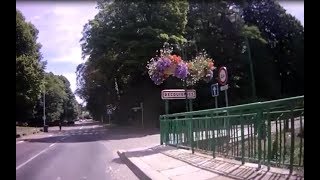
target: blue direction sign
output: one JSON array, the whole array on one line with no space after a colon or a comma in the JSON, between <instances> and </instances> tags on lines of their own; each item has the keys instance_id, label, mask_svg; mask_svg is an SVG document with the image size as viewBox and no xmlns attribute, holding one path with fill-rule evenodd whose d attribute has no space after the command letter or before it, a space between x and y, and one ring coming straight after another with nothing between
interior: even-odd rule
<instances>
[{"instance_id":1,"label":"blue direction sign","mask_svg":"<svg viewBox=\"0 0 320 180\"><path fill-rule=\"evenodd\" d=\"M219 96L219 90L218 83L214 84L212 84L211 87L211 91L212 97L216 97Z\"/></svg>"}]
</instances>

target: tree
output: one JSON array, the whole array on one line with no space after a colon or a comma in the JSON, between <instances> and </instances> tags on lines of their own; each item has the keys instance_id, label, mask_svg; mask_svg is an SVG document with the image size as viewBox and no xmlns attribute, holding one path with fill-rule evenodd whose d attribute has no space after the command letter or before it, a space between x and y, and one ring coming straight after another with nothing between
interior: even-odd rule
<instances>
[{"instance_id":1,"label":"tree","mask_svg":"<svg viewBox=\"0 0 320 180\"><path fill-rule=\"evenodd\" d=\"M88 57L88 61L78 68L78 80L80 87L77 92L87 101L88 110L96 111L92 116L104 114L106 104L117 100L108 97L116 97L121 90L124 94L132 84L140 79L148 80L145 67L149 58L156 54L156 50L160 49L164 41L175 43L181 43L185 41L184 34L187 21L186 17L189 4L185 1L172 1L158 2L136 1L129 3L115 0L112 3L106 2L99 3L99 12L94 19L84 26L82 45L83 55ZM119 91L115 91L115 78L117 80Z\"/></svg>"},{"instance_id":2,"label":"tree","mask_svg":"<svg viewBox=\"0 0 320 180\"><path fill-rule=\"evenodd\" d=\"M63 106L63 110L64 110L60 118L61 119L70 121L75 119L77 118L79 114L78 103L75 98L75 96L71 90L70 85L70 83L67 78L61 75L57 77L64 83L64 89L67 96L67 97L68 98L64 99Z\"/></svg>"},{"instance_id":3,"label":"tree","mask_svg":"<svg viewBox=\"0 0 320 180\"><path fill-rule=\"evenodd\" d=\"M193 0L183 1L176 1L170 0L163 2L134 1L129 3L119 0L111 1L105 0L98 3L99 13L84 26L82 40L81 38L83 56L87 57L87 61L77 67L77 78L78 88L76 93L87 102L87 108L96 120L106 115L105 108L108 103L116 104L118 100L117 95L129 96L133 89L137 92L141 92L137 86L147 85L151 81L147 75L145 66L151 57L156 55L165 41L175 45L174 53L179 55L185 54L184 60L190 60L203 49L214 59L216 67L227 66L229 75L229 97L231 105L258 100L252 99L251 72L256 80L257 99L273 99L288 95L303 94L303 89L292 88L295 81L303 81L304 28L292 16L288 15L278 3L272 0L259 1L255 0L247 0L197 1ZM215 77L210 83L200 83L194 86L198 93L195 109L203 109L212 107L214 103L210 95L209 86L216 81ZM181 87L181 83L170 78L159 88L170 87ZM131 99L120 98L124 105L131 103ZM150 88L150 93L157 93L155 89ZM145 95L133 93L139 98ZM183 108L173 105L177 111ZM126 110L122 105L122 111L128 111L128 106ZM213 76L218 77L215 71Z\"/></svg>"},{"instance_id":4,"label":"tree","mask_svg":"<svg viewBox=\"0 0 320 180\"><path fill-rule=\"evenodd\" d=\"M280 94L276 97L287 96L304 95L304 86L296 86L297 81L303 85L304 79L304 29L300 22L296 18L291 15L286 13L285 9L276 1L272 0L266 0L260 1L254 0L244 8L244 19L247 24L256 26L261 30L263 38L268 42L267 46L270 58L269 64L271 65L270 70L272 73L273 79L269 78L268 85L274 88L279 88ZM277 80L281 81L275 86L274 84Z\"/></svg>"},{"instance_id":5,"label":"tree","mask_svg":"<svg viewBox=\"0 0 320 180\"><path fill-rule=\"evenodd\" d=\"M27 23L24 17L20 11L16 9L16 121L24 121L33 118L34 113L33 111L41 92L41 86L45 64L41 59L41 55L40 50L41 45L36 42L38 33L38 31L31 23Z\"/></svg>"},{"instance_id":6,"label":"tree","mask_svg":"<svg viewBox=\"0 0 320 180\"><path fill-rule=\"evenodd\" d=\"M60 120L62 115L64 111L64 103L67 99L67 94L65 91L65 85L63 81L56 75L52 73L45 73L44 81L45 87L45 96L46 116L46 120L47 122ZM38 103L37 112L36 116L37 115L38 119L43 116L43 110L42 112L43 106L43 99L41 98Z\"/></svg>"}]
</instances>

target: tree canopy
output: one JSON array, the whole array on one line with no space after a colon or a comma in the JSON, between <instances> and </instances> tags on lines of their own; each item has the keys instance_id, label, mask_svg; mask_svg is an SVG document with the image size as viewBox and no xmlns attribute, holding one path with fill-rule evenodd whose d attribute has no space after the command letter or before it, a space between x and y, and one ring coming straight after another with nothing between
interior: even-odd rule
<instances>
[{"instance_id":1,"label":"tree canopy","mask_svg":"<svg viewBox=\"0 0 320 180\"><path fill-rule=\"evenodd\" d=\"M94 116L99 117L105 113L106 104L119 102L118 95L122 96L128 94L131 88L142 82L152 82L147 75L146 65L150 59L159 53L160 49L166 41L174 46L174 53L182 56L186 60L191 59L203 50L214 59L216 66L226 66L230 77L229 82L230 104L236 104L264 99L274 99L289 96L301 95L305 92L303 88L293 88L295 81L303 82L304 74L304 29L300 22L290 15L274 0L214 1L178 1L170 0L162 2L135 1L131 2L126 2L119 0L113 1L99 1L98 6L99 11L95 18L84 25L83 36L81 40L83 56L88 59L77 67L78 95L86 101L88 109ZM212 107L213 101L210 97L209 85L216 82L215 78L208 83L199 83L192 88L197 89L198 97L195 101L195 109L202 109ZM257 97L252 97L253 91L251 84L252 80L250 70L250 65L252 63ZM180 82L175 82L178 88Z\"/></svg>"},{"instance_id":2,"label":"tree canopy","mask_svg":"<svg viewBox=\"0 0 320 180\"><path fill-rule=\"evenodd\" d=\"M31 23L27 23L24 17L20 11L16 10L16 119L18 120L22 118L28 119L29 118L33 118L33 110L40 95L41 91L41 86L45 64L41 59L41 55L40 50L41 45L36 42L38 33L38 31Z\"/></svg>"},{"instance_id":3,"label":"tree canopy","mask_svg":"<svg viewBox=\"0 0 320 180\"><path fill-rule=\"evenodd\" d=\"M44 107L43 97L45 94L45 100L47 121L62 120L74 120L78 115L79 107L78 109L78 104L73 93L70 88L70 83L65 76L55 75L52 73L46 73L45 68L46 62L42 60L42 57L40 51L41 45L37 41L38 31L34 25L26 21L20 10L16 10L16 121L24 121L41 120L43 116L43 105Z\"/></svg>"}]
</instances>

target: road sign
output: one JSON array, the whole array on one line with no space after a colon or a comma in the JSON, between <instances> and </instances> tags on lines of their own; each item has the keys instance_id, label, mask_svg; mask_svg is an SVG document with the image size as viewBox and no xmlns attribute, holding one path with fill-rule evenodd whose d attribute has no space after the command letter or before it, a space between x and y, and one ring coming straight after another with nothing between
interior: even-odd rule
<instances>
[{"instance_id":1,"label":"road sign","mask_svg":"<svg viewBox=\"0 0 320 180\"><path fill-rule=\"evenodd\" d=\"M212 97L220 96L219 95L219 87L217 82L216 84L212 84L211 87L211 91Z\"/></svg>"},{"instance_id":2,"label":"road sign","mask_svg":"<svg viewBox=\"0 0 320 180\"><path fill-rule=\"evenodd\" d=\"M228 80L227 68L223 66L222 68L221 66L218 72L218 77L219 75L218 80L218 81L220 85L226 85Z\"/></svg>"},{"instance_id":3,"label":"road sign","mask_svg":"<svg viewBox=\"0 0 320 180\"><path fill-rule=\"evenodd\" d=\"M112 114L112 109L107 109L107 114L110 115Z\"/></svg>"},{"instance_id":4,"label":"road sign","mask_svg":"<svg viewBox=\"0 0 320 180\"><path fill-rule=\"evenodd\" d=\"M162 90L161 94L161 98L164 99L186 99L185 90L186 89L169 89L165 90ZM187 93L188 99L195 99L196 97L196 90L192 89L188 89L190 90L187 90Z\"/></svg>"},{"instance_id":5,"label":"road sign","mask_svg":"<svg viewBox=\"0 0 320 180\"><path fill-rule=\"evenodd\" d=\"M228 85L228 84L225 85L220 87L220 90L223 91L227 90L229 88Z\"/></svg>"}]
</instances>

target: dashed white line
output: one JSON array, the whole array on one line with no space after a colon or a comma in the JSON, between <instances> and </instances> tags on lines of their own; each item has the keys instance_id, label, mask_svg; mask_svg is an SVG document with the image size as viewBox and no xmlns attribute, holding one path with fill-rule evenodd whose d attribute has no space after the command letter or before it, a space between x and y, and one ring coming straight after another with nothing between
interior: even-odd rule
<instances>
[{"instance_id":1,"label":"dashed white line","mask_svg":"<svg viewBox=\"0 0 320 180\"><path fill-rule=\"evenodd\" d=\"M23 163L16 167L16 170L18 170L25 165L34 159L38 156L45 152L51 147L52 147L53 144L52 143L49 147L43 150L29 159Z\"/></svg>"},{"instance_id":2,"label":"dashed white line","mask_svg":"<svg viewBox=\"0 0 320 180\"><path fill-rule=\"evenodd\" d=\"M82 129L84 127L82 126L79 128Z\"/></svg>"},{"instance_id":3,"label":"dashed white line","mask_svg":"<svg viewBox=\"0 0 320 180\"><path fill-rule=\"evenodd\" d=\"M49 146L50 147L51 147L55 145L57 143L54 143Z\"/></svg>"}]
</instances>

